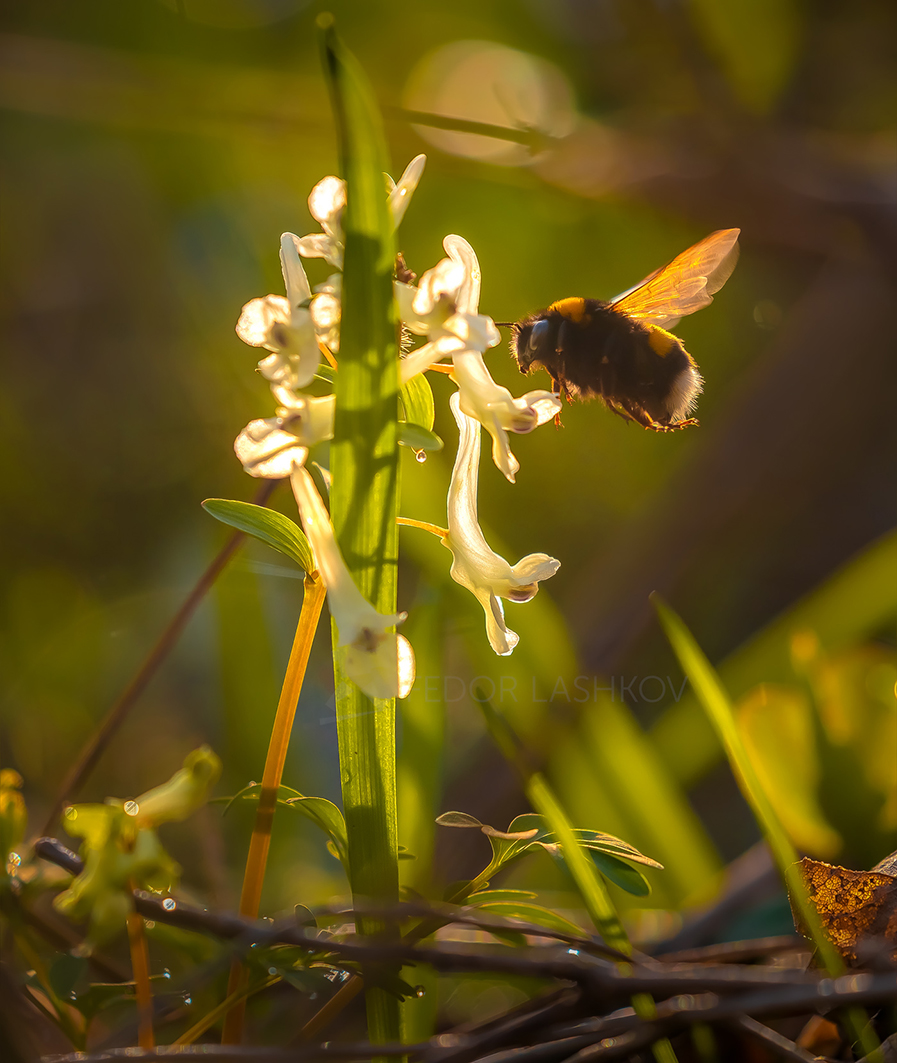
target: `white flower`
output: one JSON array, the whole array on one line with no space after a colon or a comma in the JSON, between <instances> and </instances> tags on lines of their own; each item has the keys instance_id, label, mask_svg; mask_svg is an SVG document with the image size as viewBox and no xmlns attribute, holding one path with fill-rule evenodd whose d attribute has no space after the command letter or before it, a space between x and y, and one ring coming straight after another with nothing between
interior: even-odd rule
<instances>
[{"instance_id":1,"label":"white flower","mask_svg":"<svg viewBox=\"0 0 897 1063\"><path fill-rule=\"evenodd\" d=\"M371 698L405 697L414 683L414 655L408 640L389 629L404 620L407 614L385 615L378 612L359 591L340 553L328 513L309 473L297 463L292 469L291 482L305 532L311 544L327 594L330 611L339 633L339 645L346 648L346 669L353 681Z\"/></svg>"},{"instance_id":2,"label":"white flower","mask_svg":"<svg viewBox=\"0 0 897 1063\"><path fill-rule=\"evenodd\" d=\"M536 595L539 581L552 577L560 566L560 562L542 553L528 555L512 566L488 546L478 522L477 511L477 491L480 448L480 427L477 421L462 412L460 394L454 394L449 402L460 431L459 444L448 495L448 534L442 541L453 553L452 578L473 593L484 609L488 637L493 650L500 655L510 655L520 638L505 625L501 598L516 602L527 602Z\"/></svg>"},{"instance_id":3,"label":"white flower","mask_svg":"<svg viewBox=\"0 0 897 1063\"><path fill-rule=\"evenodd\" d=\"M480 273L476 256L467 241L457 235L448 235L442 243L449 257L440 261L437 266L425 273L416 287L398 282L394 286L401 319L413 333L429 337L429 343L409 353L400 363L402 383L429 368L442 357L467 349L482 352L500 342L500 335L492 319L477 312L480 286Z\"/></svg>"},{"instance_id":4,"label":"white flower","mask_svg":"<svg viewBox=\"0 0 897 1063\"><path fill-rule=\"evenodd\" d=\"M337 268L342 270L344 247L344 235L342 225L342 218L346 203L346 186L343 180L334 176L327 176L312 189L308 202L310 213L321 226L322 232L297 239L297 250L305 257L322 257ZM426 156L418 155L409 163L397 185L387 175L388 203L395 228L400 223L422 174L426 161Z\"/></svg>"},{"instance_id":5,"label":"white flower","mask_svg":"<svg viewBox=\"0 0 897 1063\"><path fill-rule=\"evenodd\" d=\"M342 214L346 204L346 182L334 176L327 176L316 184L309 195L308 204L311 215L322 227L322 233L308 235L297 239L297 249L302 256L323 258L341 270L343 263L344 237L342 227Z\"/></svg>"},{"instance_id":6,"label":"white flower","mask_svg":"<svg viewBox=\"0 0 897 1063\"><path fill-rule=\"evenodd\" d=\"M419 153L408 165L396 185L389 175L385 175L389 192L388 197L388 207L392 215L394 228L398 228L410 203L411 197L419 182L426 164L426 155Z\"/></svg>"},{"instance_id":7,"label":"white flower","mask_svg":"<svg viewBox=\"0 0 897 1063\"><path fill-rule=\"evenodd\" d=\"M500 336L492 319L478 313L481 275L477 257L470 244L460 236L450 234L443 243L449 256L422 277L418 288L396 282L395 289L401 318L412 332L429 337L430 342L410 353L401 361L401 377L403 384L448 354L453 362L452 376L460 388L461 410L484 425L493 437L493 462L512 483L520 466L509 447L507 432L526 433L555 416L561 408L560 400L549 391L536 390L514 399L509 390L494 381L483 360L483 352L499 342Z\"/></svg>"},{"instance_id":8,"label":"white flower","mask_svg":"<svg viewBox=\"0 0 897 1063\"><path fill-rule=\"evenodd\" d=\"M525 434L554 417L561 408L560 399L549 391L540 390L529 392L519 398L514 398L508 389L497 384L491 376L479 351L463 350L453 354L453 370L452 375L459 387L460 410L482 424L493 438L492 456L494 463L510 482L514 482L519 463L511 451L507 432Z\"/></svg>"},{"instance_id":9,"label":"white flower","mask_svg":"<svg viewBox=\"0 0 897 1063\"><path fill-rule=\"evenodd\" d=\"M237 334L247 344L264 347L274 353L259 362L259 370L270 383L292 388L306 386L313 377L321 360L314 323L308 309L312 294L297 249L295 235L286 233L281 236L281 263L287 293L286 298L274 295L253 299L244 306L236 327Z\"/></svg>"},{"instance_id":10,"label":"white flower","mask_svg":"<svg viewBox=\"0 0 897 1063\"><path fill-rule=\"evenodd\" d=\"M235 440L234 449L246 472L255 477L280 479L289 476L294 464L304 465L310 447L333 436L335 396L314 397L302 394L297 395L287 388L275 385L271 387L279 402L278 417L254 420L247 425Z\"/></svg>"},{"instance_id":11,"label":"white flower","mask_svg":"<svg viewBox=\"0 0 897 1063\"><path fill-rule=\"evenodd\" d=\"M309 310L318 340L334 353L339 352L340 340L342 275L337 273L330 276L324 284L316 286Z\"/></svg>"}]
</instances>

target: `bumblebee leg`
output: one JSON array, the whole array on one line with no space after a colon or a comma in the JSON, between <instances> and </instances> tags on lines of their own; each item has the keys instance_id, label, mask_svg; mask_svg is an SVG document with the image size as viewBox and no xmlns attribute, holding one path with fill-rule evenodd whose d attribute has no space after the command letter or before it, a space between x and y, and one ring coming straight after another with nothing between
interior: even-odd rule
<instances>
[{"instance_id":1,"label":"bumblebee leg","mask_svg":"<svg viewBox=\"0 0 897 1063\"><path fill-rule=\"evenodd\" d=\"M676 432L680 428L686 428L690 425L699 423L692 417L685 421L676 421L672 424L662 424L649 415L647 411L633 403L621 403L626 414L649 432Z\"/></svg>"},{"instance_id":2,"label":"bumblebee leg","mask_svg":"<svg viewBox=\"0 0 897 1063\"><path fill-rule=\"evenodd\" d=\"M569 391L566 380L561 373L556 376L552 373L553 392L560 397L564 396L569 404L573 404L574 401ZM560 411L555 416L554 420L556 427L561 427Z\"/></svg>"},{"instance_id":3,"label":"bumblebee leg","mask_svg":"<svg viewBox=\"0 0 897 1063\"><path fill-rule=\"evenodd\" d=\"M639 423L626 409L609 401L605 400L605 404L610 411L622 419L627 422L634 422Z\"/></svg>"}]
</instances>

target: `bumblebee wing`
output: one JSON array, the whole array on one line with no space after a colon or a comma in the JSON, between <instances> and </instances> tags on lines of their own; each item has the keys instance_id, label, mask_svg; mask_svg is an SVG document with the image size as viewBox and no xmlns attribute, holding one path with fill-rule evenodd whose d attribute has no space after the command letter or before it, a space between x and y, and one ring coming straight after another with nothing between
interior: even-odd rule
<instances>
[{"instance_id":1,"label":"bumblebee wing","mask_svg":"<svg viewBox=\"0 0 897 1063\"><path fill-rule=\"evenodd\" d=\"M733 271L738 257L739 228L716 231L688 249L611 303L612 308L637 320L650 322L661 327L671 327L683 317L707 306L712 302L712 295L721 289Z\"/></svg>"}]
</instances>

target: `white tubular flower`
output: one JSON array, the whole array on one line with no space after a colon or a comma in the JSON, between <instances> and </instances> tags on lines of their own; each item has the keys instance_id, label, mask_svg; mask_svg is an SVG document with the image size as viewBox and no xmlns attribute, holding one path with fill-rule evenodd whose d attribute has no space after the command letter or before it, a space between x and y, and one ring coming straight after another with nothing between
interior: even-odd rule
<instances>
[{"instance_id":1,"label":"white tubular flower","mask_svg":"<svg viewBox=\"0 0 897 1063\"><path fill-rule=\"evenodd\" d=\"M246 472L255 477L280 479L289 476L294 464L304 465L309 448L333 436L335 396L314 397L303 394L296 395L288 389L276 385L271 388L279 402L278 417L254 420L248 424L235 440L234 449Z\"/></svg>"},{"instance_id":2,"label":"white tubular flower","mask_svg":"<svg viewBox=\"0 0 897 1063\"><path fill-rule=\"evenodd\" d=\"M287 296L270 295L252 300L244 306L236 327L237 335L249 345L264 347L273 354L259 362L259 370L270 383L292 388L306 386L313 377L321 360L313 321L307 307L312 295L297 249L295 236L286 232L281 238L281 261Z\"/></svg>"},{"instance_id":3,"label":"white tubular flower","mask_svg":"<svg viewBox=\"0 0 897 1063\"><path fill-rule=\"evenodd\" d=\"M449 256L422 277L418 288L396 282L395 289L401 318L412 332L430 337L430 342L407 355L401 362L401 378L403 385L415 375L428 369L443 356L451 356L454 368L452 375L460 389L461 410L484 425L493 437L493 461L512 483L520 466L509 447L507 432L526 433L555 416L561 407L560 401L549 391L533 391L516 400L508 390L494 381L483 360L483 351L499 343L500 337L492 318L478 314L481 274L476 254L470 244L459 235L445 237L444 248Z\"/></svg>"},{"instance_id":4,"label":"white tubular flower","mask_svg":"<svg viewBox=\"0 0 897 1063\"><path fill-rule=\"evenodd\" d=\"M342 225L342 214L346 204L346 182L334 176L327 176L315 185L308 199L309 210L312 216L322 227L322 233L308 235L297 239L297 250L303 257L322 257L337 268L342 269L343 262L344 240Z\"/></svg>"},{"instance_id":5,"label":"white tubular flower","mask_svg":"<svg viewBox=\"0 0 897 1063\"><path fill-rule=\"evenodd\" d=\"M508 389L497 384L491 376L479 350L467 349L453 353L453 378L459 386L460 410L481 423L493 438L492 456L494 463L510 482L514 482L519 463L511 451L507 432L525 434L554 417L561 408L561 402L553 393L542 390L531 391L519 398L514 398Z\"/></svg>"},{"instance_id":6,"label":"white tubular flower","mask_svg":"<svg viewBox=\"0 0 897 1063\"><path fill-rule=\"evenodd\" d=\"M408 640L390 630L403 621L407 614L385 615L378 612L359 591L339 551L328 513L309 473L298 464L293 466L291 481L305 533L311 544L327 594L330 611L339 633L339 646L347 648L346 665L349 676L371 698L406 697L414 682L414 655Z\"/></svg>"},{"instance_id":7,"label":"white tubular flower","mask_svg":"<svg viewBox=\"0 0 897 1063\"><path fill-rule=\"evenodd\" d=\"M346 203L346 186L343 180L334 176L327 176L312 189L308 202L310 212L324 232L297 238L298 252L305 257L322 257L337 268L342 270L344 247L344 235L342 225L342 218ZM397 184L387 175L388 202L395 228L400 223L422 174L426 161L426 156L418 155L411 161Z\"/></svg>"},{"instance_id":8,"label":"white tubular flower","mask_svg":"<svg viewBox=\"0 0 897 1063\"><path fill-rule=\"evenodd\" d=\"M467 241L455 234L445 237L443 245L449 257L440 261L433 269L424 274L416 288L396 281L395 292L401 319L413 333L430 337L429 343L409 353L401 362L401 383L426 370L442 357L467 349L482 352L500 342L500 334L491 318L478 314L480 272L475 253Z\"/></svg>"},{"instance_id":9,"label":"white tubular flower","mask_svg":"<svg viewBox=\"0 0 897 1063\"><path fill-rule=\"evenodd\" d=\"M392 215L394 229L398 228L403 218L411 197L419 182L426 164L426 155L419 153L408 165L396 185L387 174L387 186L389 190L388 206Z\"/></svg>"},{"instance_id":10,"label":"white tubular flower","mask_svg":"<svg viewBox=\"0 0 897 1063\"><path fill-rule=\"evenodd\" d=\"M342 279L341 274L337 273L330 276L324 284L316 286L309 310L318 340L326 345L329 350L335 353L339 351L340 341L341 307L341 291Z\"/></svg>"},{"instance_id":11,"label":"white tubular flower","mask_svg":"<svg viewBox=\"0 0 897 1063\"><path fill-rule=\"evenodd\" d=\"M560 566L560 562L542 553L528 555L512 566L488 546L478 522L477 509L478 470L480 451L480 424L462 412L460 394L454 394L449 402L460 431L459 445L448 494L448 534L443 542L453 553L452 579L472 592L484 609L489 643L498 655L510 655L520 638L506 626L501 599L517 602L527 602L537 594L539 582L554 575Z\"/></svg>"}]
</instances>

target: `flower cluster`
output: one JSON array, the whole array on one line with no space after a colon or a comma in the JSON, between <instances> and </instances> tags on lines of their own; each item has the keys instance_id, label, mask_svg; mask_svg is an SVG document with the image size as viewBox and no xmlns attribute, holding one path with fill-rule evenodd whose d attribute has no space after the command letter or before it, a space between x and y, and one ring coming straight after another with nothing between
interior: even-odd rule
<instances>
[{"instance_id":1,"label":"flower cluster","mask_svg":"<svg viewBox=\"0 0 897 1063\"><path fill-rule=\"evenodd\" d=\"M70 835L82 839L81 853L85 868L54 901L54 907L75 920L90 919L90 928L85 943L88 951L109 939L123 927L127 916L133 907L133 890L137 888L169 891L176 883L180 870L161 845L155 829L163 823L183 820L205 802L209 792L221 773L221 761L209 747L203 746L188 754L181 769L167 782L130 801L109 800L104 804L84 804L67 807L64 814L65 829Z\"/></svg>"},{"instance_id":2,"label":"flower cluster","mask_svg":"<svg viewBox=\"0 0 897 1063\"><path fill-rule=\"evenodd\" d=\"M251 421L235 440L235 451L247 472L259 478L290 478L304 530L311 543L351 678L372 698L404 696L413 684L414 660L409 642L393 630L406 614L382 615L361 595L341 557L325 505L304 465L311 447L333 437L335 396L314 397L300 392L317 374L322 349L330 357L339 350L341 275L336 272L312 292L300 258L319 257L341 270L344 248L342 217L346 202L346 183L330 175L316 185L309 198L309 209L323 231L301 237L287 233L281 239L281 260L287 296L268 295L245 304L236 329L243 341L271 352L258 365L277 402L277 417ZM509 433L525 434L553 418L561 408L558 395L540 389L516 398L491 377L483 354L501 340L493 319L479 313L481 274L475 251L464 238L451 234L442 242L447 255L415 285L396 280L394 290L401 320L409 332L427 341L404 355L399 365L402 384L438 365L458 386L450 404L461 435L448 496L448 530L435 529L453 555L451 578L472 592L484 608L489 642L497 654L511 653L519 639L505 624L501 599L525 603L537 593L538 583L556 573L560 563L544 554L531 554L512 566L488 546L478 522L476 505L481 425L491 434L493 463L512 484L520 465L510 448ZM425 157L413 159L397 184L387 183L388 202L394 224L398 226L423 171Z\"/></svg>"}]
</instances>

